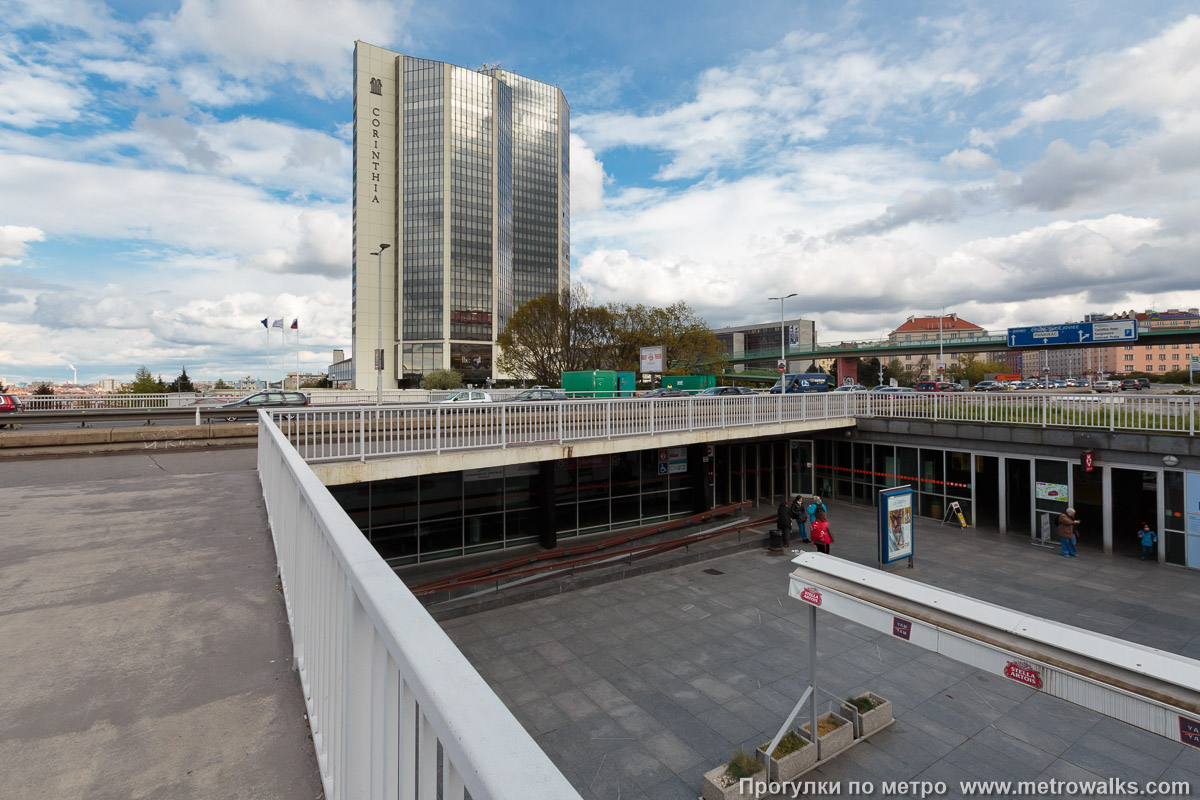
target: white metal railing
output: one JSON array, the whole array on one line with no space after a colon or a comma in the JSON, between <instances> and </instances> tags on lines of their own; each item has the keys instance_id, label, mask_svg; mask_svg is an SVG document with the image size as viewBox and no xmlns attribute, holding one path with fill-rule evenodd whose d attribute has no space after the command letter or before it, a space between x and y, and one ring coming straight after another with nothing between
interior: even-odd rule
<instances>
[{"instance_id":1,"label":"white metal railing","mask_svg":"<svg viewBox=\"0 0 1200 800\"><path fill-rule=\"evenodd\" d=\"M723 396L655 399L577 400L521 403L437 404L406 407L324 408L277 409L268 412L297 451L308 462L516 446L750 426L765 424L850 417L868 412L865 393L808 393L802 394Z\"/></svg>"},{"instance_id":2,"label":"white metal railing","mask_svg":"<svg viewBox=\"0 0 1200 800\"><path fill-rule=\"evenodd\" d=\"M265 412L259 412L258 464L293 641L293 662L299 671L326 796L332 800L347 798L394 798L464 800L467 791L474 800L526 800L532 797L579 799L576 791L376 551L316 477Z\"/></svg>"},{"instance_id":3,"label":"white metal railing","mask_svg":"<svg viewBox=\"0 0 1200 800\"><path fill-rule=\"evenodd\" d=\"M866 416L890 417L939 421L1013 424L1052 427L1083 428L1196 435L1200 406L1195 395L1068 394L1021 392L978 393L876 394L868 393Z\"/></svg>"},{"instance_id":4,"label":"white metal railing","mask_svg":"<svg viewBox=\"0 0 1200 800\"><path fill-rule=\"evenodd\" d=\"M107 394L18 395L18 399L26 410L66 410L178 408L193 405L202 396L194 393L118 394Z\"/></svg>"}]
</instances>

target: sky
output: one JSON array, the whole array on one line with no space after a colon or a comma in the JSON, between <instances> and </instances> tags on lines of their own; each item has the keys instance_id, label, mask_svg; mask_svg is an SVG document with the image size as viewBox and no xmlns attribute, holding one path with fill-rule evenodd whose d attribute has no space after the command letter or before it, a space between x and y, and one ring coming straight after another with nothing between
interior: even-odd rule
<instances>
[{"instance_id":1,"label":"sky","mask_svg":"<svg viewBox=\"0 0 1200 800\"><path fill-rule=\"evenodd\" d=\"M988 329L1079 320L1087 312L1200 307L1200 13L1193 2L938 3L661 0L603 3L352 0L0 0L0 378L15 381L129 379L141 364L170 380L185 366L193 379L264 377L268 334L259 319L297 319L301 336L287 335L287 365L318 373L350 342L352 50L355 40L473 68L488 62L561 87L571 106L572 276L598 302L688 303L714 327L777 320L785 293L787 316L816 320L819 341L881 337L911 316L953 312ZM270 340L278 370L281 335Z\"/></svg>"}]
</instances>

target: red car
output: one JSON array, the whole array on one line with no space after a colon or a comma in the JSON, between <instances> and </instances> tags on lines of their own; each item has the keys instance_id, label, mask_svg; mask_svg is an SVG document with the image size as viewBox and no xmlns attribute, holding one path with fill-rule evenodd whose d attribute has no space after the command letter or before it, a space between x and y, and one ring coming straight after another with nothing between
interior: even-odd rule
<instances>
[{"instance_id":1,"label":"red car","mask_svg":"<svg viewBox=\"0 0 1200 800\"><path fill-rule=\"evenodd\" d=\"M923 381L916 384L915 388L917 392L927 393L931 392L940 393L946 393L962 391L961 386L949 382L941 381Z\"/></svg>"},{"instance_id":2,"label":"red car","mask_svg":"<svg viewBox=\"0 0 1200 800\"><path fill-rule=\"evenodd\" d=\"M10 394L0 394L0 415L15 413L23 411L23 405L19 398ZM5 423L0 423L0 428L5 427Z\"/></svg>"}]
</instances>

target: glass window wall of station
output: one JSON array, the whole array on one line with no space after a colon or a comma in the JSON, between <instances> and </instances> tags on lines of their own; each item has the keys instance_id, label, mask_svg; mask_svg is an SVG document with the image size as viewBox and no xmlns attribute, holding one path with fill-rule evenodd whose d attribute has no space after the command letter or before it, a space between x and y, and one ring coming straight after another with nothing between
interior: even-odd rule
<instances>
[{"instance_id":1,"label":"glass window wall of station","mask_svg":"<svg viewBox=\"0 0 1200 800\"><path fill-rule=\"evenodd\" d=\"M710 470L710 463L690 463L687 448L668 448L559 460L548 466L550 475L544 484L541 465L533 463L330 487L331 493L385 559L394 565L451 557L539 541L543 525L550 518L544 505L554 505L553 522L558 537L571 537L687 516L695 513L694 470Z\"/></svg>"}]
</instances>

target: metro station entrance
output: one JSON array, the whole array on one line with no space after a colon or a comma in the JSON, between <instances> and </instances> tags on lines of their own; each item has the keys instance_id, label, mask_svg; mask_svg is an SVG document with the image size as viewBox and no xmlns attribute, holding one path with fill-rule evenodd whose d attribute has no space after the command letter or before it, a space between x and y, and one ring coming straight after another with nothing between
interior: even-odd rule
<instances>
[{"instance_id":1,"label":"metro station entrance","mask_svg":"<svg viewBox=\"0 0 1200 800\"><path fill-rule=\"evenodd\" d=\"M1007 532L1028 536L1031 531L1031 516L1030 511L1032 507L1031 480L1031 461L1024 459L1007 457L1004 461L1005 479L1005 497L1001 499L1006 505Z\"/></svg>"},{"instance_id":2,"label":"metro station entrance","mask_svg":"<svg viewBox=\"0 0 1200 800\"><path fill-rule=\"evenodd\" d=\"M1159 476L1157 472L1131 469L1113 468L1111 477L1113 502L1112 509L1112 551L1114 556L1124 556L1141 557L1141 543L1137 534L1143 522L1148 522L1152 530L1157 531L1160 541L1164 533L1157 527L1157 483Z\"/></svg>"}]
</instances>

